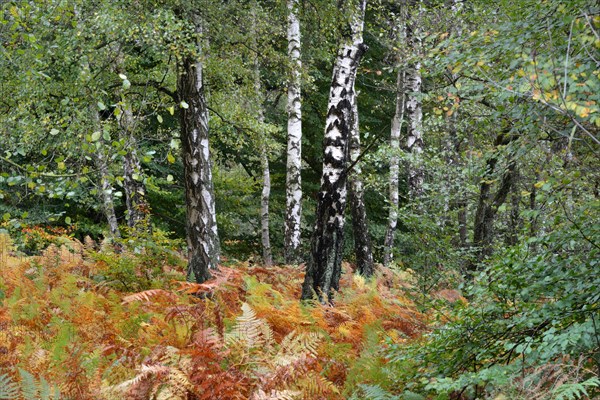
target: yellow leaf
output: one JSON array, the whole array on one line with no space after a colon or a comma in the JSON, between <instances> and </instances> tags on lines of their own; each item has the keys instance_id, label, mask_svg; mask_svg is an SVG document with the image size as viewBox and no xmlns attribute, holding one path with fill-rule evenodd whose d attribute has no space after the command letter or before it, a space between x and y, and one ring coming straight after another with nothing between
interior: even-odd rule
<instances>
[{"instance_id":1,"label":"yellow leaf","mask_svg":"<svg viewBox=\"0 0 600 400\"><path fill-rule=\"evenodd\" d=\"M175 161L175 159L173 155L169 152L167 156L167 159L169 163L174 163Z\"/></svg>"}]
</instances>

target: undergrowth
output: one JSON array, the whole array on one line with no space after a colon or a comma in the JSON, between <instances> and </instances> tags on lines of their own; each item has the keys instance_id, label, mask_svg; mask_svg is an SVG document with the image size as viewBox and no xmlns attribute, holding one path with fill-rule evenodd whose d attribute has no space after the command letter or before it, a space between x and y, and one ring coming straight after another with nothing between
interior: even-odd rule
<instances>
[{"instance_id":1,"label":"undergrowth","mask_svg":"<svg viewBox=\"0 0 600 400\"><path fill-rule=\"evenodd\" d=\"M214 273L214 279L203 284L186 283L180 257L154 249L94 244L90 239L82 243L74 239L58 241L50 238L50 245L37 256L18 257L7 234L0 234L0 300L0 381L3 385L0 398L123 399L346 399L359 389L359 385L377 384L386 387L394 383L381 371L387 362L381 350L389 343L400 344L419 335L426 328L425 319L400 289L405 286L391 270L369 282L352 274L348 265L341 285L346 289L337 297L335 306L302 303L298 300L304 270L300 267L254 267L242 262Z\"/></svg>"}]
</instances>

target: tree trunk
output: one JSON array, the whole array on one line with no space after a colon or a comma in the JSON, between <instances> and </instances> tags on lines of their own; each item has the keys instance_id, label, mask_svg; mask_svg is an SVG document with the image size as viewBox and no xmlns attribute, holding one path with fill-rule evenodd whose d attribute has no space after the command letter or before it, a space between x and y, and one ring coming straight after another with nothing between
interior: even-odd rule
<instances>
[{"instance_id":1,"label":"tree trunk","mask_svg":"<svg viewBox=\"0 0 600 400\"><path fill-rule=\"evenodd\" d=\"M284 240L284 259L288 265L299 261L297 253L300 245L302 201L301 172L301 144L302 132L301 109L301 79L300 75L301 65L300 51L301 47L299 22L297 15L298 0L288 0L287 4L288 10L288 55L291 66L291 72L288 87L288 97L287 102L288 122L286 190L286 210Z\"/></svg>"},{"instance_id":2,"label":"tree trunk","mask_svg":"<svg viewBox=\"0 0 600 400\"><path fill-rule=\"evenodd\" d=\"M180 103L180 112L182 155L184 167L186 206L187 210L186 223L188 254L188 279L201 283L211 278L209 270L218 268L219 250L220 252L215 210L215 198L212 178L209 142L208 110L205 98L203 80L203 64L188 54L180 61L177 84L177 91ZM196 23L197 34L201 34L201 23ZM198 43L198 50L201 55L201 47Z\"/></svg>"},{"instance_id":3,"label":"tree trunk","mask_svg":"<svg viewBox=\"0 0 600 400\"><path fill-rule=\"evenodd\" d=\"M311 246L311 257L307 265L302 291L302 299L311 299L315 292L321 302L332 301L334 291L339 290L343 244L344 214L346 203L347 164L349 148L348 143L352 126L352 109L354 82L359 62L367 48L362 42L362 31L366 1L363 0L353 14L350 29L351 37L346 37L336 58L329 98L324 141L323 169L317 207L316 220Z\"/></svg>"},{"instance_id":4,"label":"tree trunk","mask_svg":"<svg viewBox=\"0 0 600 400\"><path fill-rule=\"evenodd\" d=\"M399 69L397 76L396 101L396 108L391 129L390 146L392 154L390 161L389 190L389 206L388 225L384 241L384 250L383 265L388 266L393 259L393 255L394 237L397 226L399 201L399 160L400 138L404 116L405 102L404 84L405 74L403 69Z\"/></svg>"},{"instance_id":5,"label":"tree trunk","mask_svg":"<svg viewBox=\"0 0 600 400\"><path fill-rule=\"evenodd\" d=\"M260 149L260 156L263 180L262 181L261 204L260 210L261 216L261 240L263 256L263 265L270 266L273 264L270 240L270 231L269 224L270 218L269 211L270 193L271 189L269 161L268 138L263 134L257 138ZM265 120L263 106L264 100L262 90L260 71L260 64L257 54L254 58L254 87L256 99L256 117L259 123L259 126L263 126ZM258 45L257 34L254 28L256 27L256 10L252 9L254 23L253 26L252 36L255 49Z\"/></svg>"},{"instance_id":6,"label":"tree trunk","mask_svg":"<svg viewBox=\"0 0 600 400\"><path fill-rule=\"evenodd\" d=\"M137 154L138 147L136 139L133 133L134 125L132 110L130 104L124 104L122 108L122 113L120 121L121 134L125 141L125 149L126 153L123 158L123 185L125 193L127 212L127 221L130 228L139 233L145 230L151 231L150 221L148 220L149 214L149 205L146 198L146 188L144 182L144 176L141 164Z\"/></svg>"},{"instance_id":7,"label":"tree trunk","mask_svg":"<svg viewBox=\"0 0 600 400\"><path fill-rule=\"evenodd\" d=\"M422 80L420 71L421 63L418 59L420 56L420 50L421 44L418 35L418 28L420 12L417 10L415 20L408 24L406 32L407 38L407 43L417 60L408 64L406 71L406 82L407 92L406 113L408 125L406 148L412 155L411 161L408 167L408 179L409 195L411 199L416 199L422 194L424 177L424 172L420 164L421 153L423 152L422 125L422 111L421 90Z\"/></svg>"},{"instance_id":8,"label":"tree trunk","mask_svg":"<svg viewBox=\"0 0 600 400\"><path fill-rule=\"evenodd\" d=\"M353 118L350 139L350 158L353 168L349 176L349 199L353 225L354 240L357 270L360 275L367 277L371 277L374 272L374 266L372 250L372 245L369 230L364 199L363 186L360 163L357 161L361 153L360 142L359 120L356 93L352 104Z\"/></svg>"},{"instance_id":9,"label":"tree trunk","mask_svg":"<svg viewBox=\"0 0 600 400\"><path fill-rule=\"evenodd\" d=\"M481 262L485 257L490 255L492 251L493 233L493 225L498 208L504 203L510 191L516 165L514 160L510 158L506 169L503 173L498 187L496 192L492 197L491 188L498 159L496 154L487 160L485 170L480 185L480 191L477 209L475 214L473 244L476 249L477 262ZM501 133L496 139L495 146L497 148L502 145L507 145L513 138ZM471 271L475 270L476 265L472 263L468 266Z\"/></svg>"},{"instance_id":10,"label":"tree trunk","mask_svg":"<svg viewBox=\"0 0 600 400\"><path fill-rule=\"evenodd\" d=\"M110 234L112 238L120 238L121 235L115 210L113 198L114 189L111 183L110 174L108 166L106 150L106 145L103 138L102 137L95 143L96 149L94 153L94 161L99 174L100 182L100 194L102 202L102 208L108 223ZM99 131L102 129L99 118L98 112L95 106L90 106L90 112L94 130Z\"/></svg>"}]
</instances>

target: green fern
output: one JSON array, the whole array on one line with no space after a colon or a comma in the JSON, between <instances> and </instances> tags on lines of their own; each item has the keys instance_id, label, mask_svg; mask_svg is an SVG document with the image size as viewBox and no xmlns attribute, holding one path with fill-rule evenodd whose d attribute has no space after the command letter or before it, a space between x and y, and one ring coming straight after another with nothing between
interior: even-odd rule
<instances>
[{"instance_id":1,"label":"green fern","mask_svg":"<svg viewBox=\"0 0 600 400\"><path fill-rule=\"evenodd\" d=\"M560 386L553 390L553 400L577 400L589 395L586 388L596 388L600 387L600 379L597 377L593 377L583 382L572 383L560 385Z\"/></svg>"},{"instance_id":2,"label":"green fern","mask_svg":"<svg viewBox=\"0 0 600 400\"><path fill-rule=\"evenodd\" d=\"M0 400L13 400L19 398L19 388L17 384L13 382L9 375L5 374L0 374Z\"/></svg>"},{"instance_id":3,"label":"green fern","mask_svg":"<svg viewBox=\"0 0 600 400\"><path fill-rule=\"evenodd\" d=\"M56 386L51 386L43 377L38 380L30 373L22 369L18 369L21 377L21 395L24 400L60 400L60 395L59 390Z\"/></svg>"},{"instance_id":4,"label":"green fern","mask_svg":"<svg viewBox=\"0 0 600 400\"><path fill-rule=\"evenodd\" d=\"M358 393L355 392L353 398L359 399L370 400L404 400L406 399L391 394L382 388L378 385L372 385L360 384ZM417 400L408 398L405 400L413 400Z\"/></svg>"}]
</instances>

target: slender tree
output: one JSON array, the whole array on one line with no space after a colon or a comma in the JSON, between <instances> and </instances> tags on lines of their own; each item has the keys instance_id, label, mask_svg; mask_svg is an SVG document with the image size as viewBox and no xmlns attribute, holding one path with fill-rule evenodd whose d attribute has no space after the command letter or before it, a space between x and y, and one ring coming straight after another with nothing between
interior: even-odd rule
<instances>
[{"instance_id":1,"label":"slender tree","mask_svg":"<svg viewBox=\"0 0 600 400\"><path fill-rule=\"evenodd\" d=\"M140 160L138 156L138 144L133 132L135 123L131 105L124 99L121 103L121 115L119 121L121 138L125 143L124 147L126 152L123 157L123 186L125 194L127 213L127 222L129 227L139 232L151 228L148 220L149 214L149 205L146 196L146 187L144 181L144 175Z\"/></svg>"},{"instance_id":2,"label":"slender tree","mask_svg":"<svg viewBox=\"0 0 600 400\"><path fill-rule=\"evenodd\" d=\"M395 232L397 227L399 200L399 167L400 161L399 157L400 145L400 137L404 118L405 102L404 84L405 74L404 69L400 68L397 73L396 96L396 108L391 127L390 143L390 147L392 154L390 161L389 190L389 207L388 224L384 241L384 250L383 265L388 266L393 258L393 249Z\"/></svg>"},{"instance_id":3,"label":"slender tree","mask_svg":"<svg viewBox=\"0 0 600 400\"><path fill-rule=\"evenodd\" d=\"M182 153L184 167L185 193L187 213L186 224L188 252L188 279L203 282L211 277L210 270L218 267L219 254L220 248L216 221L215 204L215 199L212 176L209 140L208 110L205 97L203 79L203 64L201 60L202 50L201 42L202 34L202 22L199 17L194 16L193 23L197 39L195 52L184 51L178 63L177 90L180 103L180 114Z\"/></svg>"},{"instance_id":4,"label":"slender tree","mask_svg":"<svg viewBox=\"0 0 600 400\"><path fill-rule=\"evenodd\" d=\"M332 301L334 291L339 290L343 245L344 213L346 205L347 162L349 157L349 141L352 127L353 113L352 107L354 94L354 83L359 62L367 48L364 44L362 35L366 0L362 0L357 4L351 1L345 2L345 8L350 14L350 26L347 30L335 61L329 97L324 142L323 167L316 216L316 221L311 244L311 257L307 265L302 291L302 299L311 299L315 292L321 302Z\"/></svg>"},{"instance_id":5,"label":"slender tree","mask_svg":"<svg viewBox=\"0 0 600 400\"><path fill-rule=\"evenodd\" d=\"M406 27L406 33L407 45L412 53L413 59L406 67L406 88L407 92L406 111L408 126L406 145L407 150L412 154L412 161L409 165L408 170L408 180L409 194L411 199L417 198L421 195L423 187L424 173L419 161L423 148L421 84L422 86L421 67L421 54L420 29L421 17L420 2L417 2L409 11L412 15Z\"/></svg>"},{"instance_id":6,"label":"slender tree","mask_svg":"<svg viewBox=\"0 0 600 400\"><path fill-rule=\"evenodd\" d=\"M301 49L299 20L297 14L298 0L287 0L288 18L287 36L288 44L288 56L290 64L290 74L287 91L287 110L288 116L287 139L286 206L284 248L285 263L293 263L298 261L297 253L300 245L301 227L302 199L301 174L301 142L302 136L301 103Z\"/></svg>"},{"instance_id":7,"label":"slender tree","mask_svg":"<svg viewBox=\"0 0 600 400\"><path fill-rule=\"evenodd\" d=\"M352 219L355 252L357 268L358 273L366 277L372 276L374 272L374 265L371 239L368 226L368 222L364 198L363 183L361 175L362 171L359 161L361 150L359 124L359 118L356 92L352 104L352 125L350 137L350 159L352 167L349 177L349 200Z\"/></svg>"},{"instance_id":8,"label":"slender tree","mask_svg":"<svg viewBox=\"0 0 600 400\"><path fill-rule=\"evenodd\" d=\"M269 220L270 222L269 208L271 185L269 162L269 154L267 140L266 133L257 138L259 142L260 150L260 158L262 170L262 180L261 203L260 213L261 215L261 238L263 257L263 265L268 266L273 265L270 237ZM264 119L263 98L260 71L259 57L257 53L254 57L254 88L257 101L257 118L260 127L264 125ZM252 31L252 39L254 42L254 47L257 47L257 35L256 28L257 24L256 13L256 8L259 4L255 4L252 13L253 26Z\"/></svg>"}]
</instances>

